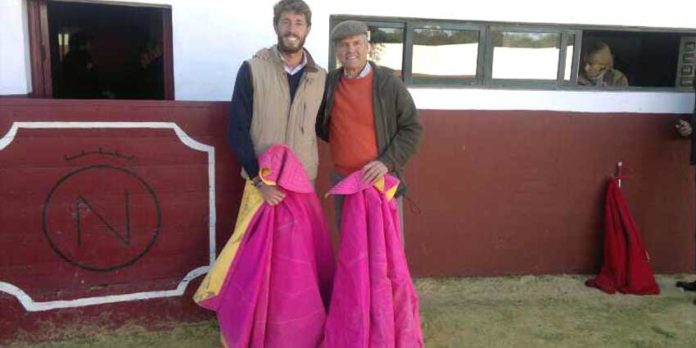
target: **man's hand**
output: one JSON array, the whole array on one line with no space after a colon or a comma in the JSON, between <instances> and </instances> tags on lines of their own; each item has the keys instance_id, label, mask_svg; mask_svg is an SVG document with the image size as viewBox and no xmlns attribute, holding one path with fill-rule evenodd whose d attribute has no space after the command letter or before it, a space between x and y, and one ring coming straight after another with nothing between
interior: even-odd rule
<instances>
[{"instance_id":1,"label":"man's hand","mask_svg":"<svg viewBox=\"0 0 696 348\"><path fill-rule=\"evenodd\" d=\"M361 169L362 173L362 180L366 182L374 183L383 176L388 173L388 169L385 164L378 160L373 161L368 163Z\"/></svg>"},{"instance_id":2,"label":"man's hand","mask_svg":"<svg viewBox=\"0 0 696 348\"><path fill-rule=\"evenodd\" d=\"M266 48L262 48L254 54L253 58L257 58L265 61L269 59L270 57L270 49Z\"/></svg>"},{"instance_id":3,"label":"man's hand","mask_svg":"<svg viewBox=\"0 0 696 348\"><path fill-rule=\"evenodd\" d=\"M684 137L690 136L692 134L693 130L689 122L688 122L684 120L678 120L676 124L675 123L675 127L680 135Z\"/></svg>"},{"instance_id":4,"label":"man's hand","mask_svg":"<svg viewBox=\"0 0 696 348\"><path fill-rule=\"evenodd\" d=\"M258 188L264 201L270 205L274 206L280 203L285 197L285 193L279 189L274 186L266 185L267 184L262 184L258 186Z\"/></svg>"}]
</instances>

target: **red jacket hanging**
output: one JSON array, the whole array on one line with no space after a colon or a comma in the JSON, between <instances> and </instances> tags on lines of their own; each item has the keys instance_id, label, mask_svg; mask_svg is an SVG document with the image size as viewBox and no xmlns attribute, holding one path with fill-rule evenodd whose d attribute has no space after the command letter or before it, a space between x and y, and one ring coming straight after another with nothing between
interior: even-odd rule
<instances>
[{"instance_id":1,"label":"red jacket hanging","mask_svg":"<svg viewBox=\"0 0 696 348\"><path fill-rule=\"evenodd\" d=\"M641 239L638 228L628 209L627 203L620 190L617 177L611 177L608 183L605 206L605 226L604 259L599 275L585 282L587 286L596 287L603 291L612 294L617 291L627 294L647 295L652 294L659 294L659 288L655 281L649 261L649 257Z\"/></svg>"}]
</instances>

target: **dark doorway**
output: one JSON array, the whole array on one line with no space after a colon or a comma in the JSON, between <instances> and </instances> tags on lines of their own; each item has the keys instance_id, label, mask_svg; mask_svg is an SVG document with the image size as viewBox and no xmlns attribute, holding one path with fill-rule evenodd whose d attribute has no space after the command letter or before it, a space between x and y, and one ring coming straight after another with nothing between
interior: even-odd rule
<instances>
[{"instance_id":1,"label":"dark doorway","mask_svg":"<svg viewBox=\"0 0 696 348\"><path fill-rule=\"evenodd\" d=\"M43 72L44 95L35 95L41 97L80 99L173 99L173 87L171 31L171 12L169 8L113 5L63 1L29 0L37 4L29 7L31 19L32 9L41 11L36 25L29 30L41 32L31 36L40 42L40 48L32 51L32 55L38 53L43 59L41 68ZM44 55L45 50L51 55Z\"/></svg>"}]
</instances>

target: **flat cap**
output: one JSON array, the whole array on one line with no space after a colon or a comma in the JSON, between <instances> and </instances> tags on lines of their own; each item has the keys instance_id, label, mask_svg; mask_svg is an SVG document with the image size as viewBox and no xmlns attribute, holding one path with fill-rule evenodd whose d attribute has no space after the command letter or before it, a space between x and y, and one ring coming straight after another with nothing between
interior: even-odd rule
<instances>
[{"instance_id":1,"label":"flat cap","mask_svg":"<svg viewBox=\"0 0 696 348\"><path fill-rule=\"evenodd\" d=\"M362 34L367 35L368 31L368 27L365 23L358 21L352 20L348 20L342 22L335 26L331 32L330 36L332 41L336 42L348 37Z\"/></svg>"}]
</instances>

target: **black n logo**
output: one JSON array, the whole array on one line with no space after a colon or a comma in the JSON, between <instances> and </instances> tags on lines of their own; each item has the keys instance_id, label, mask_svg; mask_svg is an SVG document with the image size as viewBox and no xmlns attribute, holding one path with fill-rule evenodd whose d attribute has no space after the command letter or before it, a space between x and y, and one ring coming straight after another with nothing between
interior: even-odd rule
<instances>
[{"instance_id":1,"label":"black n logo","mask_svg":"<svg viewBox=\"0 0 696 348\"><path fill-rule=\"evenodd\" d=\"M80 195L76 199L76 212L77 234L77 243L79 247L81 244L81 233L82 235L81 223L82 217L80 208L83 206L90 210L111 233L126 246L130 246L131 229L130 228L129 199L129 191L125 190L124 194L125 214L125 233L119 233L112 225L107 222L105 218L94 209L87 199Z\"/></svg>"}]
</instances>

